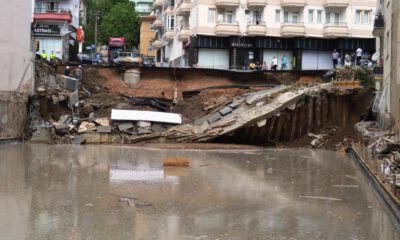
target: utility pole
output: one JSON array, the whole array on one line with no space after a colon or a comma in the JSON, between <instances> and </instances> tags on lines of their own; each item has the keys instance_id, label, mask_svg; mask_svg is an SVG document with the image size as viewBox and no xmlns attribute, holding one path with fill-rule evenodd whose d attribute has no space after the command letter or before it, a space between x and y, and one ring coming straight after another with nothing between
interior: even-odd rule
<instances>
[{"instance_id":1,"label":"utility pole","mask_svg":"<svg viewBox=\"0 0 400 240\"><path fill-rule=\"evenodd\" d=\"M97 44L98 28L98 21L99 19L97 11L96 10L95 17L95 34L94 39L95 37L94 41L95 39L95 45L97 48Z\"/></svg>"}]
</instances>

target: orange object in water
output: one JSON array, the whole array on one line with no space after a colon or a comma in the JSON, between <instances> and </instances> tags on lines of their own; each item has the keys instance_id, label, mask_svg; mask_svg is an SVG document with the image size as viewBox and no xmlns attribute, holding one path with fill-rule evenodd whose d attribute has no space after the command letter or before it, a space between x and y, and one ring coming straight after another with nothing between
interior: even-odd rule
<instances>
[{"instance_id":1,"label":"orange object in water","mask_svg":"<svg viewBox=\"0 0 400 240\"><path fill-rule=\"evenodd\" d=\"M164 158L163 162L163 166L166 167L189 167L189 162L187 157L179 156L168 156Z\"/></svg>"}]
</instances>

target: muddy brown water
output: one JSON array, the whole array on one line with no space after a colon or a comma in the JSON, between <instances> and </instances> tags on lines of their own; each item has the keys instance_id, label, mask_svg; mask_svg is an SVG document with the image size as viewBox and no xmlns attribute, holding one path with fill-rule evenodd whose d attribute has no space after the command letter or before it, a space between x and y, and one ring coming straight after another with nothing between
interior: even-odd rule
<instances>
[{"instance_id":1,"label":"muddy brown water","mask_svg":"<svg viewBox=\"0 0 400 240\"><path fill-rule=\"evenodd\" d=\"M230 150L161 150L114 146L22 145L0 145L0 239L199 239L380 239L384 240L399 239L399 226L379 200L375 192L351 158L343 153L303 149ZM189 168L163 168L163 159L167 156L188 156L190 163ZM120 197L136 198L137 202L149 202L152 206L131 206Z\"/></svg>"}]
</instances>

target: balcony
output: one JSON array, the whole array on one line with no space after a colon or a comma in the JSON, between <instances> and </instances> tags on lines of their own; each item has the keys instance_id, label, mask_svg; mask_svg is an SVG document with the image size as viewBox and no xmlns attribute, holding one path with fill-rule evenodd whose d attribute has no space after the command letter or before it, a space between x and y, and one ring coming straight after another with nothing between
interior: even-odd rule
<instances>
[{"instance_id":1,"label":"balcony","mask_svg":"<svg viewBox=\"0 0 400 240\"><path fill-rule=\"evenodd\" d=\"M302 36L306 35L305 34L305 27L303 22L284 22L286 23L282 23L281 30L281 35L285 37Z\"/></svg>"},{"instance_id":2,"label":"balcony","mask_svg":"<svg viewBox=\"0 0 400 240\"><path fill-rule=\"evenodd\" d=\"M384 17L382 14L378 14L375 19L374 21L374 25L373 34L375 37L383 37L384 35L385 24Z\"/></svg>"},{"instance_id":3,"label":"balcony","mask_svg":"<svg viewBox=\"0 0 400 240\"><path fill-rule=\"evenodd\" d=\"M155 40L153 41L151 46L153 47L151 48L157 49L161 48L163 45L163 44L162 40Z\"/></svg>"},{"instance_id":4,"label":"balcony","mask_svg":"<svg viewBox=\"0 0 400 240\"><path fill-rule=\"evenodd\" d=\"M153 5L153 9L161 9L163 7L164 1L165 0L154 0Z\"/></svg>"},{"instance_id":5,"label":"balcony","mask_svg":"<svg viewBox=\"0 0 400 240\"><path fill-rule=\"evenodd\" d=\"M267 3L267 1L265 0L247 0L247 7L251 8L252 7L265 7Z\"/></svg>"},{"instance_id":6,"label":"balcony","mask_svg":"<svg viewBox=\"0 0 400 240\"><path fill-rule=\"evenodd\" d=\"M55 8L57 9L49 9L35 8L34 11L34 19L37 21L65 21L70 22L72 21L72 17L71 10L69 9Z\"/></svg>"},{"instance_id":7,"label":"balcony","mask_svg":"<svg viewBox=\"0 0 400 240\"><path fill-rule=\"evenodd\" d=\"M324 0L324 7L327 8L345 8L349 5L349 1L351 0Z\"/></svg>"},{"instance_id":8,"label":"balcony","mask_svg":"<svg viewBox=\"0 0 400 240\"><path fill-rule=\"evenodd\" d=\"M306 5L306 0L281 0L281 7L284 8L298 8L305 7Z\"/></svg>"},{"instance_id":9,"label":"balcony","mask_svg":"<svg viewBox=\"0 0 400 240\"><path fill-rule=\"evenodd\" d=\"M161 29L164 25L163 21L161 19L157 19L153 22L152 27L152 28L157 29Z\"/></svg>"},{"instance_id":10,"label":"balcony","mask_svg":"<svg viewBox=\"0 0 400 240\"><path fill-rule=\"evenodd\" d=\"M168 30L163 34L162 39L168 42L173 40L175 35L174 32L174 31L175 30L172 29Z\"/></svg>"},{"instance_id":11,"label":"balcony","mask_svg":"<svg viewBox=\"0 0 400 240\"><path fill-rule=\"evenodd\" d=\"M324 37L334 38L339 37L347 37L349 32L348 29L347 23L326 23L324 26L324 32L323 30Z\"/></svg>"},{"instance_id":12,"label":"balcony","mask_svg":"<svg viewBox=\"0 0 400 240\"><path fill-rule=\"evenodd\" d=\"M218 36L224 36L239 35L239 23L235 21L233 22L222 21L218 21L216 25L216 27L215 34Z\"/></svg>"},{"instance_id":13,"label":"balcony","mask_svg":"<svg viewBox=\"0 0 400 240\"><path fill-rule=\"evenodd\" d=\"M240 0L215 0L215 3L216 7L239 7L240 4Z\"/></svg>"},{"instance_id":14,"label":"balcony","mask_svg":"<svg viewBox=\"0 0 400 240\"><path fill-rule=\"evenodd\" d=\"M178 4L177 6L176 13L177 16L183 16L190 15L191 7L191 1L189 0L181 0Z\"/></svg>"},{"instance_id":15,"label":"balcony","mask_svg":"<svg viewBox=\"0 0 400 240\"><path fill-rule=\"evenodd\" d=\"M190 36L190 30L188 26L183 26L179 33L178 38L179 40L183 42L187 42L189 40Z\"/></svg>"},{"instance_id":16,"label":"balcony","mask_svg":"<svg viewBox=\"0 0 400 240\"><path fill-rule=\"evenodd\" d=\"M260 21L256 22L254 22L250 21L249 23L248 21L246 32L248 36L262 36L266 34L266 26L265 22Z\"/></svg>"}]
</instances>

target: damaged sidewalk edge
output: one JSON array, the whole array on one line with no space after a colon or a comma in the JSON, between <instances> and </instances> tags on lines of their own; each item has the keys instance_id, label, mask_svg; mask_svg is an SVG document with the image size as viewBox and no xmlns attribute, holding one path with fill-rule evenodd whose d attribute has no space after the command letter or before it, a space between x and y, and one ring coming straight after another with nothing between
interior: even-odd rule
<instances>
[{"instance_id":1,"label":"damaged sidewalk edge","mask_svg":"<svg viewBox=\"0 0 400 240\"><path fill-rule=\"evenodd\" d=\"M346 151L351 154L352 157L362 171L363 175L371 182L373 187L377 192L378 197L389 209L390 215L395 218L397 222L400 222L400 202L391 192L371 170L367 165L358 152L354 147L349 147Z\"/></svg>"}]
</instances>

